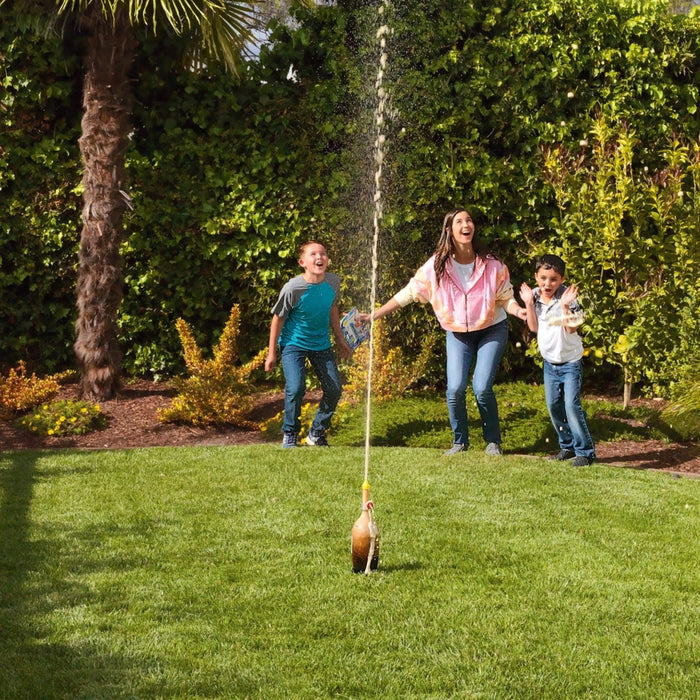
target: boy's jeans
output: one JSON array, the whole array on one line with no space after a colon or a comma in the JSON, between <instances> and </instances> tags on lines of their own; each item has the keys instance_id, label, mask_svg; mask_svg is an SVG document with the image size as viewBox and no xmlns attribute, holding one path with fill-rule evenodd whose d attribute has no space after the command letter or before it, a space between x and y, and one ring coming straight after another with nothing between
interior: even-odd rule
<instances>
[{"instance_id":1,"label":"boy's jeans","mask_svg":"<svg viewBox=\"0 0 700 700\"><path fill-rule=\"evenodd\" d=\"M553 364L544 360L544 381L546 401L552 423L557 433L560 449L565 450L574 450L576 456L581 456L591 459L595 459L594 444L587 425L586 414L582 407L580 396L583 362L580 360L562 364Z\"/></svg>"},{"instance_id":2,"label":"boy's jeans","mask_svg":"<svg viewBox=\"0 0 700 700\"><path fill-rule=\"evenodd\" d=\"M282 432L299 433L301 426L300 417L303 399L306 389L306 359L307 357L320 382L323 394L310 431L315 435L324 433L328 428L342 392L342 382L332 348L320 351L306 350L293 345L287 345L281 348L281 358L285 381L285 405Z\"/></svg>"},{"instance_id":3,"label":"boy's jeans","mask_svg":"<svg viewBox=\"0 0 700 700\"><path fill-rule=\"evenodd\" d=\"M454 436L452 442L465 445L469 444L469 435L466 402L466 392L470 369L476 359L472 385L482 423L482 431L484 439L487 443L501 443L498 409L493 385L497 369L505 349L508 336L508 321L504 320L482 330L463 333L447 332L446 344L447 354L447 388L446 395L450 421Z\"/></svg>"}]
</instances>

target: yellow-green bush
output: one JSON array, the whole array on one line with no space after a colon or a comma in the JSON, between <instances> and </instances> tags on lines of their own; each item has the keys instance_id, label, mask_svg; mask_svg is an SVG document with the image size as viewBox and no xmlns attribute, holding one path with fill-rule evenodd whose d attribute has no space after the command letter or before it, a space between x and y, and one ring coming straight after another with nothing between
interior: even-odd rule
<instances>
[{"instance_id":1,"label":"yellow-green bush","mask_svg":"<svg viewBox=\"0 0 700 700\"><path fill-rule=\"evenodd\" d=\"M178 378L172 381L179 393L167 408L157 411L162 422L179 422L197 425L233 424L242 427L258 428L258 424L246 419L255 401L250 374L263 364L267 350L262 350L249 362L241 366L234 366L234 362L238 359L239 307L234 305L218 343L213 350L213 358L206 359L196 341L191 327L182 319L177 320L176 325L184 352L184 358L190 376L186 379Z\"/></svg>"},{"instance_id":2,"label":"yellow-green bush","mask_svg":"<svg viewBox=\"0 0 700 700\"><path fill-rule=\"evenodd\" d=\"M661 414L663 420L685 440L700 439L700 381L696 381L681 395L674 401L668 404Z\"/></svg>"},{"instance_id":3,"label":"yellow-green bush","mask_svg":"<svg viewBox=\"0 0 700 700\"><path fill-rule=\"evenodd\" d=\"M69 372L41 378L35 374L27 375L25 363L21 360L15 368L11 368L6 376L0 376L0 419L7 420L34 407L51 400L58 392L60 387L60 382Z\"/></svg>"},{"instance_id":4,"label":"yellow-green bush","mask_svg":"<svg viewBox=\"0 0 700 700\"><path fill-rule=\"evenodd\" d=\"M382 319L374 321L373 340L374 348L372 378L372 396L374 401L380 403L403 395L407 389L423 376L434 351L435 335L425 337L423 346L415 362L410 362L405 358L401 347L392 347ZM346 371L347 381L344 387L344 393L347 398L354 401L363 400L366 395L367 379L369 364L369 343L365 342L358 347L351 362Z\"/></svg>"}]
</instances>

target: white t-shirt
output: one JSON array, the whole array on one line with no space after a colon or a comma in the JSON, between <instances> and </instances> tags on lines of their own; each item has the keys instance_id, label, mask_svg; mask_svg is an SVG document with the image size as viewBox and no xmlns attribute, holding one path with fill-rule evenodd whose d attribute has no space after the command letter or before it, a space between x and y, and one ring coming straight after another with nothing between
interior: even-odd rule
<instances>
[{"instance_id":1,"label":"white t-shirt","mask_svg":"<svg viewBox=\"0 0 700 700\"><path fill-rule=\"evenodd\" d=\"M566 288L565 284L561 285L556 291L553 299L546 306L541 297L541 292L538 288L534 290L535 310L538 320L538 327L537 338L539 351L544 359L551 363L560 364L577 361L583 357L583 344L581 338L577 332L571 333L561 324L561 318L563 314L560 299ZM570 312L574 313L581 310L579 306L574 300L569 306ZM550 324L548 319L558 322L557 325Z\"/></svg>"},{"instance_id":2,"label":"white t-shirt","mask_svg":"<svg viewBox=\"0 0 700 700\"><path fill-rule=\"evenodd\" d=\"M464 264L459 263L453 260L453 264L463 288L463 289L467 289L470 280L474 272L475 266L475 262Z\"/></svg>"}]
</instances>

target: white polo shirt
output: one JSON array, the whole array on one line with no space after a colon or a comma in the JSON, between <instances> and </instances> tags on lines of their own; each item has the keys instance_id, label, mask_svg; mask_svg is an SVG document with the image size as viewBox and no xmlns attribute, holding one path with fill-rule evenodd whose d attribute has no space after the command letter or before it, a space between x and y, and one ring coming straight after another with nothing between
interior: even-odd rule
<instances>
[{"instance_id":1,"label":"white polo shirt","mask_svg":"<svg viewBox=\"0 0 700 700\"><path fill-rule=\"evenodd\" d=\"M583 355L583 341L577 332L571 333L560 323L563 312L560 299L566 289L566 285L562 284L556 291L553 299L546 305L541 298L541 291L538 287L534 291L535 312L538 319L538 327L537 338L539 351L545 360L554 364L562 364L576 361L581 359ZM570 312L574 313L581 310L579 304L575 301L569 305ZM549 319L559 323L556 325L550 324Z\"/></svg>"}]
</instances>

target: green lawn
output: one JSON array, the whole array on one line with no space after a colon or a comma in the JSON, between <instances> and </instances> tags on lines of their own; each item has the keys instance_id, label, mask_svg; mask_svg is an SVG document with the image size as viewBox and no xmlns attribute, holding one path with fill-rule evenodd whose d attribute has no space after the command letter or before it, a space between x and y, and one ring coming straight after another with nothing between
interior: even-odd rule
<instances>
[{"instance_id":1,"label":"green lawn","mask_svg":"<svg viewBox=\"0 0 700 700\"><path fill-rule=\"evenodd\" d=\"M372 445L387 447L395 446L441 448L445 451L452 443L452 433L449 426L447 409L443 392L434 390L410 393L372 406L371 423ZM506 453L536 455L556 454L559 450L556 434L548 415L543 386L519 382L496 384L503 446ZM680 437L662 417L660 408L642 405L623 410L621 402L584 396L582 404L587 413L589 428L596 442L626 440L639 441L654 439L669 442L679 441ZM341 403L331 438L332 445L361 446L365 444L366 410L363 404L353 406ZM472 451L483 451L485 444L481 435L480 419L473 395L469 389L467 396ZM281 412L264 432L270 440L280 443ZM315 406L308 405L302 413L304 427L307 431L315 412Z\"/></svg>"},{"instance_id":2,"label":"green lawn","mask_svg":"<svg viewBox=\"0 0 700 700\"><path fill-rule=\"evenodd\" d=\"M447 460L437 448L377 447L371 450L370 480L381 537L379 571L369 576L351 574L350 529L359 512L365 452L357 447L307 448L283 452L276 444L244 447L0 453L0 698L644 698L693 698L700 686L700 480L596 465L582 470L532 457L487 458L475 450Z\"/></svg>"}]
</instances>

